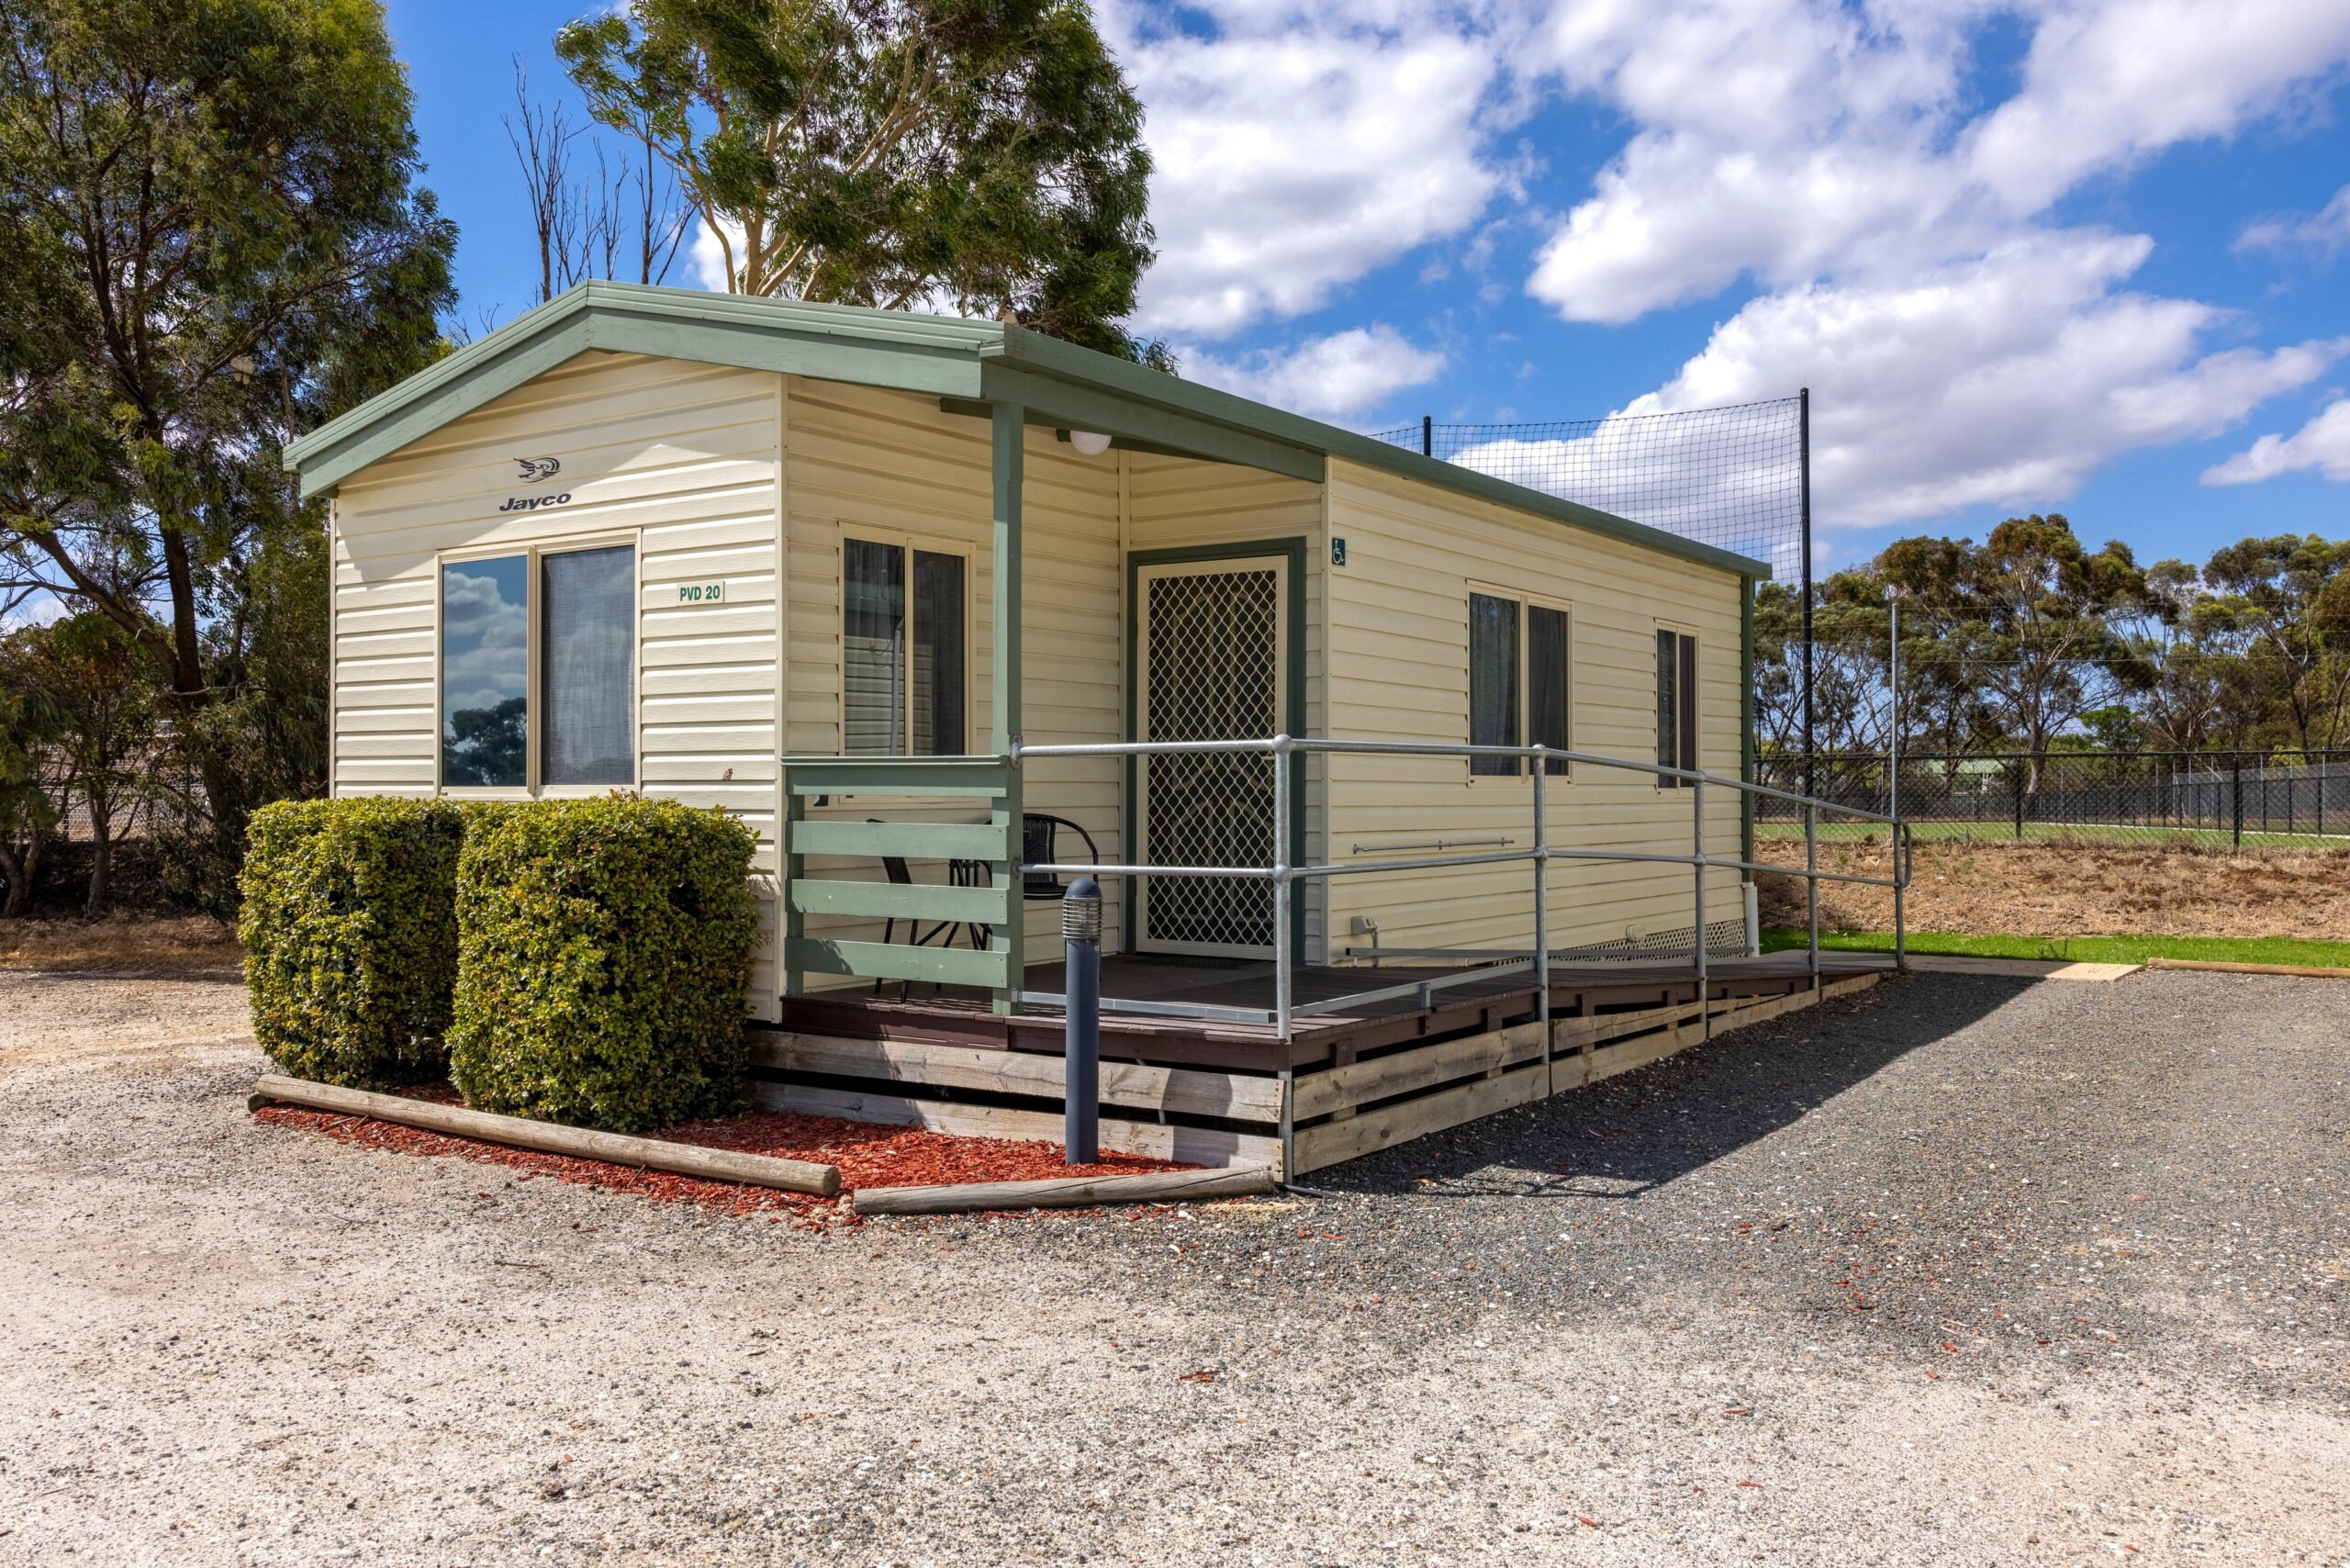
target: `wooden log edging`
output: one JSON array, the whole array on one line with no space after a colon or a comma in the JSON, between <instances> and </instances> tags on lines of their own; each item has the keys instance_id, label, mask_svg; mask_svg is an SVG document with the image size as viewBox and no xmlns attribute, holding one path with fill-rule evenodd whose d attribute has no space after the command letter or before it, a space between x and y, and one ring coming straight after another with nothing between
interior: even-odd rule
<instances>
[{"instance_id":1,"label":"wooden log edging","mask_svg":"<svg viewBox=\"0 0 2350 1568\"><path fill-rule=\"evenodd\" d=\"M763 1110L828 1116L890 1126L912 1126L953 1136L1058 1143L1066 1128L1062 1112L966 1103L921 1097L919 1084L904 1085L914 1092L904 1095L755 1080L746 1087L751 1103ZM1273 1133L1249 1134L1170 1123L1143 1123L1105 1115L1099 1122L1100 1145L1104 1150L1150 1159L1228 1167L1260 1164L1279 1170L1282 1144Z\"/></svg>"},{"instance_id":2,"label":"wooden log edging","mask_svg":"<svg viewBox=\"0 0 2350 1568\"><path fill-rule=\"evenodd\" d=\"M945 1214L974 1211L1094 1206L1113 1204L1167 1204L1265 1193L1279 1190L1275 1173L1266 1166L1241 1166L1220 1169L1149 1172L1123 1176L858 1189L851 1199L859 1215Z\"/></svg>"},{"instance_id":3,"label":"wooden log edging","mask_svg":"<svg viewBox=\"0 0 2350 1568\"><path fill-rule=\"evenodd\" d=\"M576 1158L826 1197L838 1195L841 1177L834 1166L569 1126L268 1074L257 1080L248 1110L274 1102L347 1114L362 1115L436 1132Z\"/></svg>"}]
</instances>

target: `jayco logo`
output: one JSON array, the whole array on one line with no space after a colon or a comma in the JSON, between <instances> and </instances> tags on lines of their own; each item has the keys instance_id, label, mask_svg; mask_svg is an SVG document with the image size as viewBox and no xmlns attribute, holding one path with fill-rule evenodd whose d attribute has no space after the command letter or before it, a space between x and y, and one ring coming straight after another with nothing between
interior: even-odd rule
<instances>
[{"instance_id":1,"label":"jayco logo","mask_svg":"<svg viewBox=\"0 0 2350 1568\"><path fill-rule=\"evenodd\" d=\"M517 465L521 477L525 482L539 482L552 479L561 473L560 458L542 456L524 456L512 459ZM568 490L558 494L532 497L510 497L497 511L503 513L528 512L569 502L572 498Z\"/></svg>"}]
</instances>

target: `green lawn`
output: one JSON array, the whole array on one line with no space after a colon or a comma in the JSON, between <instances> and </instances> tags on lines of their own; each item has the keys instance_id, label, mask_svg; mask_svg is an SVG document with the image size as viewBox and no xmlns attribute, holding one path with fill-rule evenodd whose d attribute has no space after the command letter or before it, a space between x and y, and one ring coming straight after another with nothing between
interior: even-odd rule
<instances>
[{"instance_id":1,"label":"green lawn","mask_svg":"<svg viewBox=\"0 0 2350 1568\"><path fill-rule=\"evenodd\" d=\"M2338 968L2350 968L2350 942L2284 938L2224 938L2113 935L2046 938L1910 931L1906 945L1911 953L1987 958L2141 963L2151 958ZM1892 932L1822 933L1822 950L1890 953L1895 944ZM1800 927L1767 927L1762 934L1762 949L1771 952L1804 947L1807 933Z\"/></svg>"},{"instance_id":2,"label":"green lawn","mask_svg":"<svg viewBox=\"0 0 2350 1568\"><path fill-rule=\"evenodd\" d=\"M2231 847L2237 842L2232 830L2119 824L2033 823L2026 823L2022 842L2040 844L2054 842L2096 843L2158 847L2190 845L2199 847ZM2012 823L1991 820L1981 822L1913 822L1909 824L1914 842L1974 842L1996 844L2018 842ZM2350 836L2306 833L2262 832L2248 824L2240 841L2244 847L2350 848ZM1823 822L1818 830L1820 843L1884 841L1886 824L1870 822ZM1758 843L1801 845L1804 835L1801 823L1758 821L1755 827Z\"/></svg>"}]
</instances>

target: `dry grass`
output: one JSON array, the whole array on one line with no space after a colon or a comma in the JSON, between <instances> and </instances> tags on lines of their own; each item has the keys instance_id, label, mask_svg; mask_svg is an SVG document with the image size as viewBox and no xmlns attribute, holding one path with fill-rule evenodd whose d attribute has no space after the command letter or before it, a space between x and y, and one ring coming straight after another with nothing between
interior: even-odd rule
<instances>
[{"instance_id":1,"label":"dry grass","mask_svg":"<svg viewBox=\"0 0 2350 1568\"><path fill-rule=\"evenodd\" d=\"M2350 850L2244 850L2088 845L1919 843L1916 846L1904 914L1912 929L2042 937L2109 935L2350 940ZM1886 930L1892 925L1892 894L1886 888L1821 883L1821 922L1825 931ZM1802 879L1765 875L1760 879L1763 924L1801 926L1806 919ZM1878 841L1821 846L1822 869L1889 876L1889 847ZM1792 862L1803 847L1774 843L1757 846L1762 858Z\"/></svg>"},{"instance_id":2,"label":"dry grass","mask_svg":"<svg viewBox=\"0 0 2350 1568\"><path fill-rule=\"evenodd\" d=\"M0 923L0 969L52 971L115 971L234 975L241 964L241 952L232 925L204 916L163 917L113 916L95 921L59 919L17 919Z\"/></svg>"}]
</instances>

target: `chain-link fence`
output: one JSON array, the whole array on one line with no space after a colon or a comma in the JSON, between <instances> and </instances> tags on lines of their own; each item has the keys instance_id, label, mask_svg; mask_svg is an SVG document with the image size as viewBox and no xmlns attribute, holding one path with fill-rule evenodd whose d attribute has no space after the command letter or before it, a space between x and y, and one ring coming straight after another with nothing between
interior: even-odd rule
<instances>
[{"instance_id":1,"label":"chain-link fence","mask_svg":"<svg viewBox=\"0 0 2350 1568\"><path fill-rule=\"evenodd\" d=\"M1898 776L1898 812L1920 840L2051 841L2272 846L2350 846L2350 751L2300 754L2064 751L2035 756L2019 754L1902 754ZM1818 797L1879 812L1891 811L1894 777L1885 754L1824 754L1815 760ZM1757 835L1764 841L1803 834L1801 809L1763 796L1757 801ZM1786 756L1758 760L1757 781L1795 791L1804 788L1805 758ZM1822 839L1856 836L1860 828L1821 821Z\"/></svg>"},{"instance_id":2,"label":"chain-link fence","mask_svg":"<svg viewBox=\"0 0 2350 1568\"><path fill-rule=\"evenodd\" d=\"M1805 409L1801 397L1718 408L1528 423L1421 423L1374 433L1373 437L1673 533L1768 563L1778 580L1795 581L1800 573L1806 511Z\"/></svg>"}]
</instances>

